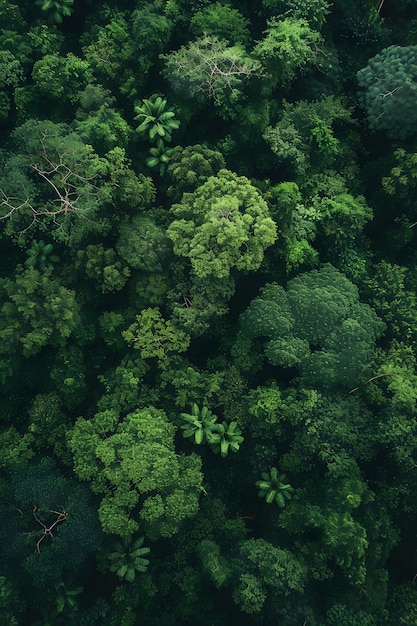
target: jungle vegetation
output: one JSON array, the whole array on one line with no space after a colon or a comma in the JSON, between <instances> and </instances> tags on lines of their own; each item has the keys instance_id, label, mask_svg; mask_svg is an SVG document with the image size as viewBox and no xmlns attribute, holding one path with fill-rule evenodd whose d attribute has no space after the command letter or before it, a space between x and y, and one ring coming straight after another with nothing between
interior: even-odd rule
<instances>
[{"instance_id":1,"label":"jungle vegetation","mask_svg":"<svg viewBox=\"0 0 417 626\"><path fill-rule=\"evenodd\" d=\"M412 0L0 0L0 394L0 626L258 626L417 626L417 90L417 17Z\"/></svg>"}]
</instances>

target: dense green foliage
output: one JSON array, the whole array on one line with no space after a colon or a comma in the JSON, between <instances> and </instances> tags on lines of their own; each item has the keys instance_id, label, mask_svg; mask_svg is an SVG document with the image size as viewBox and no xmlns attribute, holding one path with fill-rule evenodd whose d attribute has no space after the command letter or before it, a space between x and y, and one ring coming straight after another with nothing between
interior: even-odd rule
<instances>
[{"instance_id":1,"label":"dense green foliage","mask_svg":"<svg viewBox=\"0 0 417 626\"><path fill-rule=\"evenodd\" d=\"M0 272L0 538L0 626L225 626L416 626L417 352L417 22L413 0L106 0L0 0L0 235L3 261Z\"/></svg>"}]
</instances>

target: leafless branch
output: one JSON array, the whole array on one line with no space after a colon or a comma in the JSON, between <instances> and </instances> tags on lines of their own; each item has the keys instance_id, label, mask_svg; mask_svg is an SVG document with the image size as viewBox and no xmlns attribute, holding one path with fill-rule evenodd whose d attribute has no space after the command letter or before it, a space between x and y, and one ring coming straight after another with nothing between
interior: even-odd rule
<instances>
[{"instance_id":1,"label":"leafless branch","mask_svg":"<svg viewBox=\"0 0 417 626\"><path fill-rule=\"evenodd\" d=\"M53 193L53 200L38 206L31 202L26 192L22 197L8 196L4 190L0 190L0 207L4 207L5 211L0 217L0 221L10 219L16 214L21 214L26 211L30 216L30 223L20 231L20 235L27 231L36 223L47 217L57 226L63 230L72 216L79 218L88 219L80 202L80 185L84 185L83 194L88 193L88 188L95 189L93 182L94 177L79 174L76 170L78 162L70 167L66 161L67 155L66 151L56 154L55 158L49 155L46 143L47 135L43 135L40 140L41 148L40 154L43 164L33 162L30 166L49 186Z\"/></svg>"},{"instance_id":2,"label":"leafless branch","mask_svg":"<svg viewBox=\"0 0 417 626\"><path fill-rule=\"evenodd\" d=\"M47 537L53 538L52 530L60 523L67 520L68 514L65 510L59 511L50 510L49 513L53 513L57 516L54 522L48 527L41 521L37 515L39 509L35 504L32 512L33 516L36 521L42 528L41 532L42 534L40 538L36 544L35 551L40 554L40 546L42 541Z\"/></svg>"}]
</instances>

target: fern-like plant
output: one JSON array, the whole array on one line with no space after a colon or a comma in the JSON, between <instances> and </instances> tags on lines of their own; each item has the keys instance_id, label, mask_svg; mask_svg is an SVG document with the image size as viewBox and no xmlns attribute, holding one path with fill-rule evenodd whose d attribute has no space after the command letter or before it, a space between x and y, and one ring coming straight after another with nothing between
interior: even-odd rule
<instances>
[{"instance_id":1,"label":"fern-like plant","mask_svg":"<svg viewBox=\"0 0 417 626\"><path fill-rule=\"evenodd\" d=\"M141 124L136 128L136 132L143 137L147 137L153 142L159 138L166 142L172 141L172 132L180 127L180 122L175 119L175 114L173 110L167 107L167 101L160 96L153 95L148 99L143 99L141 106L135 106L135 112L138 114L133 118Z\"/></svg>"},{"instance_id":2,"label":"fern-like plant","mask_svg":"<svg viewBox=\"0 0 417 626\"><path fill-rule=\"evenodd\" d=\"M145 573L150 561L143 556L150 552L150 548L143 546L144 538L143 536L133 541L132 536L122 537L121 542L117 542L114 546L112 552L106 556L110 564L109 570L117 575L119 579L131 582L135 581L136 572Z\"/></svg>"},{"instance_id":3,"label":"fern-like plant","mask_svg":"<svg viewBox=\"0 0 417 626\"><path fill-rule=\"evenodd\" d=\"M53 250L53 244L45 244L43 240L36 241L36 239L32 240L31 248L26 251L26 254L28 257L25 262L25 267L34 267L38 266L42 270L50 266L54 263L59 261L59 257L52 254Z\"/></svg>"},{"instance_id":4,"label":"fern-like plant","mask_svg":"<svg viewBox=\"0 0 417 626\"><path fill-rule=\"evenodd\" d=\"M146 159L146 163L149 168L158 170L161 177L165 172L166 166L170 159L172 152L172 148L167 148L164 142L159 138L155 147L150 148L150 154L151 156Z\"/></svg>"},{"instance_id":5,"label":"fern-like plant","mask_svg":"<svg viewBox=\"0 0 417 626\"><path fill-rule=\"evenodd\" d=\"M266 502L270 504L275 501L280 508L284 508L287 501L291 499L294 489L290 484L286 483L287 478L285 474L279 475L277 468L273 467L270 471L270 473L262 473L262 480L260 480L255 483L259 490L258 494L260 498L265 498Z\"/></svg>"},{"instance_id":6,"label":"fern-like plant","mask_svg":"<svg viewBox=\"0 0 417 626\"><path fill-rule=\"evenodd\" d=\"M196 403L193 403L191 413L181 413L184 422L181 426L184 438L194 438L195 443L199 445L208 441L217 426L217 416L215 415L205 406L200 409Z\"/></svg>"},{"instance_id":7,"label":"fern-like plant","mask_svg":"<svg viewBox=\"0 0 417 626\"><path fill-rule=\"evenodd\" d=\"M61 24L64 17L68 17L72 14L73 10L74 0L36 0L35 4L43 11L48 14L48 22L53 23Z\"/></svg>"},{"instance_id":8,"label":"fern-like plant","mask_svg":"<svg viewBox=\"0 0 417 626\"><path fill-rule=\"evenodd\" d=\"M56 586L56 612L59 614L64 612L64 610L74 611L77 606L77 602L76 597L84 592L82 587L77 587L72 589L68 589L62 581Z\"/></svg>"},{"instance_id":9,"label":"fern-like plant","mask_svg":"<svg viewBox=\"0 0 417 626\"><path fill-rule=\"evenodd\" d=\"M237 422L232 422L228 423L224 421L220 424L216 424L216 428L214 430L208 437L208 442L214 453L216 454L220 453L223 458L227 456L229 452L238 452L240 445L244 440L244 438L241 434L242 430L238 427Z\"/></svg>"}]
</instances>

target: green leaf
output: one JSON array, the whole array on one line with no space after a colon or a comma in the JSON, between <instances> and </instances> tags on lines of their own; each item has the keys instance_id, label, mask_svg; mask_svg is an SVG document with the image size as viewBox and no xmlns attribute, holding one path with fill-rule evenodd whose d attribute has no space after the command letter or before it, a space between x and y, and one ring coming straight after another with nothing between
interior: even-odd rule
<instances>
[{"instance_id":1,"label":"green leaf","mask_svg":"<svg viewBox=\"0 0 417 626\"><path fill-rule=\"evenodd\" d=\"M279 494L274 490L271 490L267 493L266 498L266 502L269 504L273 502L276 495L278 497Z\"/></svg>"}]
</instances>

